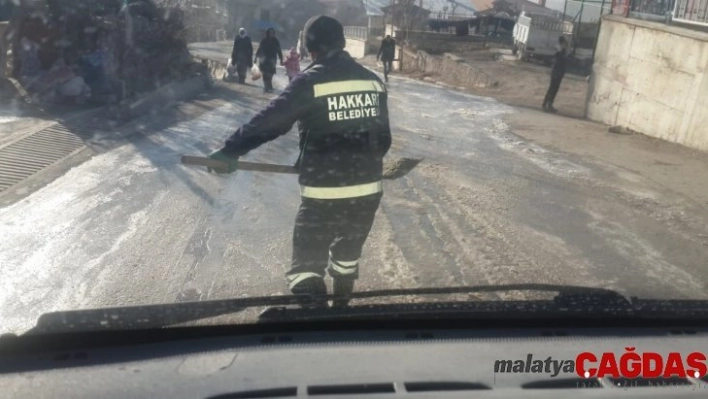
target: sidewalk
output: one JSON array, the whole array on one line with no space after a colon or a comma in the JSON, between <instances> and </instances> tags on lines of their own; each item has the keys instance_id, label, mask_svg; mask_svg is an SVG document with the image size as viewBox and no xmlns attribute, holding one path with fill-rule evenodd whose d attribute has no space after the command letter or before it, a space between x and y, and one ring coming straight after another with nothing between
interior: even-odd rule
<instances>
[{"instance_id":1,"label":"sidewalk","mask_svg":"<svg viewBox=\"0 0 708 399\"><path fill-rule=\"evenodd\" d=\"M650 181L657 188L664 188L688 198L708 212L708 187L705 183L708 172L708 154L673 143L639 134L630 135L610 133L607 126L586 120L568 118L556 115L550 115L539 111L521 108L517 108L516 112L506 115L505 122L516 135L545 147L577 155L585 160L617 168L617 173L623 173Z\"/></svg>"}]
</instances>

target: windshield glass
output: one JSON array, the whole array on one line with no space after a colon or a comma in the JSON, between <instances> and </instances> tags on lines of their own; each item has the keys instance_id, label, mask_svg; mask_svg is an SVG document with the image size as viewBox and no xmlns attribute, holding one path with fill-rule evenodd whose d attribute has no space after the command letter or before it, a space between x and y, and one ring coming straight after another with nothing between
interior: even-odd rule
<instances>
[{"instance_id":1,"label":"windshield glass","mask_svg":"<svg viewBox=\"0 0 708 399\"><path fill-rule=\"evenodd\" d=\"M214 323L254 323L269 306L306 308L297 316L306 319L309 311L402 303L550 300L566 287L593 288L641 299L706 300L708 245L708 122L705 117L708 43L699 29L707 23L687 11L673 27L665 24L666 4L612 13L610 3L569 1L520 6L514 1L290 0L0 0L0 333L24 334L35 328L41 316L52 312L157 305L165 312L177 304L200 302L182 322L225 316ZM215 312L211 301L292 296L292 300L240 304L229 311ZM103 318L140 319L137 313L101 312ZM438 289L393 296L395 290ZM389 294L360 297L356 294L381 291Z\"/></svg>"}]
</instances>

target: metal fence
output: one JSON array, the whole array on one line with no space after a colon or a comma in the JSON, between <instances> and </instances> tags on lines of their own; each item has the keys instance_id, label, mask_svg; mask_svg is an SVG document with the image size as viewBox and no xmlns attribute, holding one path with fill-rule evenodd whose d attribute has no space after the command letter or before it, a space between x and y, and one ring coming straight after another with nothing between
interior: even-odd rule
<instances>
[{"instance_id":1,"label":"metal fence","mask_svg":"<svg viewBox=\"0 0 708 399\"><path fill-rule=\"evenodd\" d=\"M344 32L346 37L356 38L364 40L368 40L369 31L369 27L355 26L344 26Z\"/></svg>"},{"instance_id":2,"label":"metal fence","mask_svg":"<svg viewBox=\"0 0 708 399\"><path fill-rule=\"evenodd\" d=\"M676 0L673 11L673 20L679 22L704 26L708 26L708 0Z\"/></svg>"},{"instance_id":3,"label":"metal fence","mask_svg":"<svg viewBox=\"0 0 708 399\"><path fill-rule=\"evenodd\" d=\"M573 24L573 49L577 56L579 52L584 54L583 49L588 50L594 49L599 35L600 21L602 16L612 12L612 0L566 0L564 7L563 13L565 21Z\"/></svg>"},{"instance_id":4,"label":"metal fence","mask_svg":"<svg viewBox=\"0 0 708 399\"><path fill-rule=\"evenodd\" d=\"M627 17L667 23L675 22L708 28L708 0L613 0L613 13Z\"/></svg>"},{"instance_id":5,"label":"metal fence","mask_svg":"<svg viewBox=\"0 0 708 399\"><path fill-rule=\"evenodd\" d=\"M363 26L345 26L344 29L345 36L347 37L365 40L369 38L374 38L379 37L384 35L384 28L371 28Z\"/></svg>"}]
</instances>

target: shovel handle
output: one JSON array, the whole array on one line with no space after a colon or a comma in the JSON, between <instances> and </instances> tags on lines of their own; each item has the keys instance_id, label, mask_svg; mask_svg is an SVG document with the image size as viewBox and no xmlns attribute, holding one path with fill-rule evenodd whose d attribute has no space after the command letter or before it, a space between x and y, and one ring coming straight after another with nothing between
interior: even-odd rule
<instances>
[{"instance_id":1,"label":"shovel handle","mask_svg":"<svg viewBox=\"0 0 708 399\"><path fill-rule=\"evenodd\" d=\"M245 171L256 171L272 173L297 174L296 170L293 166L262 163L243 161L239 160L237 169ZM227 165L225 162L208 158L199 156L183 155L181 158L181 162L186 165L204 166L215 169L226 169Z\"/></svg>"}]
</instances>

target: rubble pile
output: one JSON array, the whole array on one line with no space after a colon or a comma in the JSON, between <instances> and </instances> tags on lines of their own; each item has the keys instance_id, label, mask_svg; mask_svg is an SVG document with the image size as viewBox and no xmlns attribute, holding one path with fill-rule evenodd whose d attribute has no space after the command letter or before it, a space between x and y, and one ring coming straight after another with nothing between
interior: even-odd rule
<instances>
[{"instance_id":1,"label":"rubble pile","mask_svg":"<svg viewBox=\"0 0 708 399\"><path fill-rule=\"evenodd\" d=\"M202 66L193 61L188 51L184 34L183 11L177 7L163 7L151 0L41 0L23 10L16 28L18 33L13 42L13 74L38 103L90 102L111 103L152 90L172 81L184 79L204 72Z\"/></svg>"}]
</instances>

